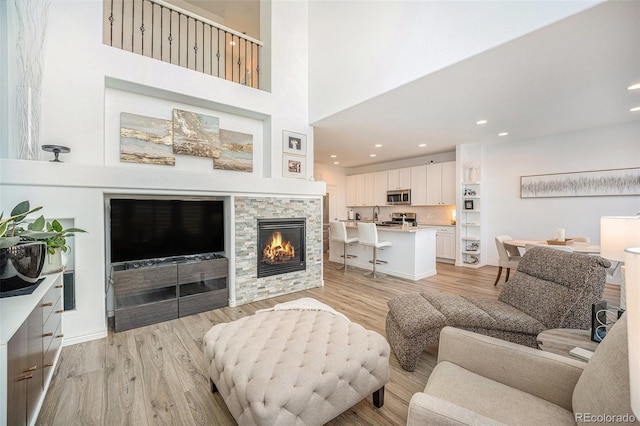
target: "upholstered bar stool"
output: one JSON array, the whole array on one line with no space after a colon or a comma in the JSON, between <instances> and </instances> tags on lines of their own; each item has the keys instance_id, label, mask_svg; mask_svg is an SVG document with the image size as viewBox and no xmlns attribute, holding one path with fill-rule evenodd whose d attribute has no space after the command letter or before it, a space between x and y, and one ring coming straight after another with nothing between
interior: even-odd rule
<instances>
[{"instance_id":1,"label":"upholstered bar stool","mask_svg":"<svg viewBox=\"0 0 640 426\"><path fill-rule=\"evenodd\" d=\"M373 260L368 261L373 264L373 270L363 275L376 279L377 278L382 278L386 276L386 274L376 272L376 264L385 264L389 262L377 260L377 250L386 247L391 247L392 243L389 241L378 241L378 235L377 228L375 223L358 223L359 241L361 245L373 247Z\"/></svg>"},{"instance_id":2,"label":"upholstered bar stool","mask_svg":"<svg viewBox=\"0 0 640 426\"><path fill-rule=\"evenodd\" d=\"M356 258L358 257L355 255L349 255L347 252L347 245L360 242L358 238L348 238L345 223L338 221L331 221L330 224L330 232L331 240L337 242L343 243L343 253L342 257L344 258L344 265L337 269L344 269L346 272L348 268L347 259Z\"/></svg>"}]
</instances>

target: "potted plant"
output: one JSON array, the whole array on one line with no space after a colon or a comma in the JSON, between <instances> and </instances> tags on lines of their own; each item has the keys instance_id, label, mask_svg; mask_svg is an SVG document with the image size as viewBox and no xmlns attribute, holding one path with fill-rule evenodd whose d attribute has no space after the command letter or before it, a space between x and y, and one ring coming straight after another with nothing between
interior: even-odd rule
<instances>
[{"instance_id":1,"label":"potted plant","mask_svg":"<svg viewBox=\"0 0 640 426\"><path fill-rule=\"evenodd\" d=\"M21 294L21 290L31 287L35 288L43 267L46 253L46 243L39 241L25 241L21 234L23 229L20 225L26 218L30 214L41 209L43 207L30 208L29 201L17 204L6 219L0 212L0 298L6 294L15 295Z\"/></svg>"},{"instance_id":2,"label":"potted plant","mask_svg":"<svg viewBox=\"0 0 640 426\"><path fill-rule=\"evenodd\" d=\"M67 238L72 237L77 233L86 232L85 230L78 228L70 228L64 229L61 223L57 219L51 222L45 221L44 216L40 216L33 222L28 225L27 229L20 234L25 240L42 241L46 243L47 247L47 258L42 273L50 273L59 271L66 265L66 261L62 261L62 253L67 253L71 250L67 243Z\"/></svg>"}]
</instances>

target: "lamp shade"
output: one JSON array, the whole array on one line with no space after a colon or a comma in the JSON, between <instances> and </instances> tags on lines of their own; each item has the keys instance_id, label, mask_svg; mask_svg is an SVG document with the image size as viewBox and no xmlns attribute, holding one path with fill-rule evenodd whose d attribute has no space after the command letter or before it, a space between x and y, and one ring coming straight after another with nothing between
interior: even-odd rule
<instances>
[{"instance_id":1,"label":"lamp shade","mask_svg":"<svg viewBox=\"0 0 640 426\"><path fill-rule=\"evenodd\" d=\"M600 234L601 256L606 259L620 262L624 262L625 249L633 247L640 247L640 216L634 217L601 217L601 230Z\"/></svg>"},{"instance_id":2,"label":"lamp shade","mask_svg":"<svg viewBox=\"0 0 640 426\"><path fill-rule=\"evenodd\" d=\"M627 326L629 353L629 370L631 407L636 417L640 417L640 247L635 248L629 248L625 250L626 284L627 314Z\"/></svg>"}]
</instances>

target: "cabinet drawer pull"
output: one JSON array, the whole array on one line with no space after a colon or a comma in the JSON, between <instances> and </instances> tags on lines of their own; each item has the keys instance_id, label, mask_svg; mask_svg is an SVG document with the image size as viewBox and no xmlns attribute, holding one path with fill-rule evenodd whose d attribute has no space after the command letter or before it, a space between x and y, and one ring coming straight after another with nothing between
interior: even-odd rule
<instances>
[{"instance_id":1,"label":"cabinet drawer pull","mask_svg":"<svg viewBox=\"0 0 640 426\"><path fill-rule=\"evenodd\" d=\"M53 302L46 302L48 303L44 303L43 302L42 307L46 307L53 306Z\"/></svg>"},{"instance_id":2,"label":"cabinet drawer pull","mask_svg":"<svg viewBox=\"0 0 640 426\"><path fill-rule=\"evenodd\" d=\"M43 334L43 337L49 337L53 336L53 332L51 332Z\"/></svg>"},{"instance_id":3,"label":"cabinet drawer pull","mask_svg":"<svg viewBox=\"0 0 640 426\"><path fill-rule=\"evenodd\" d=\"M64 335L62 334L58 334L60 335L56 335L55 338L63 338Z\"/></svg>"},{"instance_id":4,"label":"cabinet drawer pull","mask_svg":"<svg viewBox=\"0 0 640 426\"><path fill-rule=\"evenodd\" d=\"M64 310L59 310L55 311L56 314L60 314L64 312Z\"/></svg>"},{"instance_id":5,"label":"cabinet drawer pull","mask_svg":"<svg viewBox=\"0 0 640 426\"><path fill-rule=\"evenodd\" d=\"M29 368L24 371L25 373L28 372L29 372L37 370L37 365L35 366L33 366Z\"/></svg>"},{"instance_id":6,"label":"cabinet drawer pull","mask_svg":"<svg viewBox=\"0 0 640 426\"><path fill-rule=\"evenodd\" d=\"M62 287L63 289L63 285L56 285L55 288L61 289Z\"/></svg>"},{"instance_id":7,"label":"cabinet drawer pull","mask_svg":"<svg viewBox=\"0 0 640 426\"><path fill-rule=\"evenodd\" d=\"M21 381L29 379L32 379L33 378L33 374L31 374L18 378L17 382L18 381Z\"/></svg>"},{"instance_id":8,"label":"cabinet drawer pull","mask_svg":"<svg viewBox=\"0 0 640 426\"><path fill-rule=\"evenodd\" d=\"M55 364L51 363L48 363L43 366L45 368L51 367Z\"/></svg>"}]
</instances>

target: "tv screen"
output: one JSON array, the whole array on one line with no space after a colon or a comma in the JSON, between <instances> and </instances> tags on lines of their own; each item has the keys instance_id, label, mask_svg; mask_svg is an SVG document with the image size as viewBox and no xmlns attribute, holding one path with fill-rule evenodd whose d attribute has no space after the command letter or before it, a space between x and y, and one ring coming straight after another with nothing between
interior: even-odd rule
<instances>
[{"instance_id":1,"label":"tv screen","mask_svg":"<svg viewBox=\"0 0 640 426\"><path fill-rule=\"evenodd\" d=\"M114 199L110 200L111 220L110 224L111 262L115 263L120 262L200 254L224 251L224 225L223 200L170 200L148 199Z\"/></svg>"}]
</instances>

